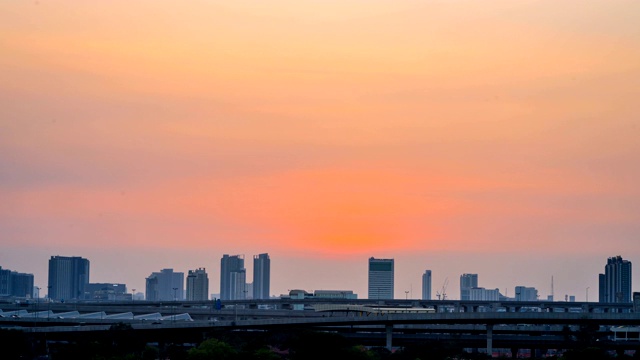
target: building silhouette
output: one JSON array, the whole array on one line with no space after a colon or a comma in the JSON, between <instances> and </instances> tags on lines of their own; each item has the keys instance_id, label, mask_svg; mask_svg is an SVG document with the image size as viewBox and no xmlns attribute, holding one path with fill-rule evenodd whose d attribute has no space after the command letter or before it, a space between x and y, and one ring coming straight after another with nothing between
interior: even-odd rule
<instances>
[{"instance_id":1,"label":"building silhouette","mask_svg":"<svg viewBox=\"0 0 640 360\"><path fill-rule=\"evenodd\" d=\"M52 256L49 261L48 286L49 291L48 295L50 299L59 300L66 300L83 299L86 291L86 287L89 282L90 266L89 260L79 257Z\"/></svg>"},{"instance_id":2,"label":"building silhouette","mask_svg":"<svg viewBox=\"0 0 640 360\"><path fill-rule=\"evenodd\" d=\"M0 296L8 296L24 298L31 298L33 294L34 278L33 274L20 273L15 271L4 269L0 265Z\"/></svg>"},{"instance_id":3,"label":"building silhouette","mask_svg":"<svg viewBox=\"0 0 640 360\"><path fill-rule=\"evenodd\" d=\"M632 266L631 262L627 260L623 260L621 256L617 256L608 258L605 268L604 274L599 274L599 302L604 303L632 303L632 297L631 286L632 282Z\"/></svg>"},{"instance_id":4,"label":"building silhouette","mask_svg":"<svg viewBox=\"0 0 640 360\"><path fill-rule=\"evenodd\" d=\"M253 299L254 290L253 283L248 282L246 283L245 284L245 289L246 299Z\"/></svg>"},{"instance_id":5,"label":"building silhouette","mask_svg":"<svg viewBox=\"0 0 640 360\"><path fill-rule=\"evenodd\" d=\"M498 289L487 289L479 287L474 287L469 290L469 300L476 301L499 301L501 296L501 295Z\"/></svg>"},{"instance_id":6,"label":"building silhouette","mask_svg":"<svg viewBox=\"0 0 640 360\"><path fill-rule=\"evenodd\" d=\"M220 300L238 300L246 298L246 270L244 267L244 255L232 255L224 254L221 260L220 285Z\"/></svg>"},{"instance_id":7,"label":"building silhouette","mask_svg":"<svg viewBox=\"0 0 640 360\"><path fill-rule=\"evenodd\" d=\"M465 301L471 300L471 288L478 288L478 274L468 274L466 273L460 276L460 299Z\"/></svg>"},{"instance_id":8,"label":"building silhouette","mask_svg":"<svg viewBox=\"0 0 640 360\"><path fill-rule=\"evenodd\" d=\"M538 299L538 290L533 287L517 286L515 288L515 300L518 301L537 301Z\"/></svg>"},{"instance_id":9,"label":"building silhouette","mask_svg":"<svg viewBox=\"0 0 640 360\"><path fill-rule=\"evenodd\" d=\"M270 259L268 254L265 253L254 256L253 263L253 292L252 290L253 299L268 299L270 296Z\"/></svg>"},{"instance_id":10,"label":"building silhouette","mask_svg":"<svg viewBox=\"0 0 640 360\"><path fill-rule=\"evenodd\" d=\"M146 278L145 291L146 300L153 301L164 301L183 300L184 288L184 273L180 272L175 272L170 268L168 269L163 269L159 272L153 272L150 276Z\"/></svg>"},{"instance_id":11,"label":"building silhouette","mask_svg":"<svg viewBox=\"0 0 640 360\"><path fill-rule=\"evenodd\" d=\"M422 299L425 300L431 300L432 284L432 277L431 270L425 270L425 272L422 276Z\"/></svg>"},{"instance_id":12,"label":"building silhouette","mask_svg":"<svg viewBox=\"0 0 640 360\"><path fill-rule=\"evenodd\" d=\"M187 275L186 296L186 300L191 301L204 301L208 300L209 285L209 281L208 276L204 268L199 268L195 270L189 270Z\"/></svg>"},{"instance_id":13,"label":"building silhouette","mask_svg":"<svg viewBox=\"0 0 640 360\"><path fill-rule=\"evenodd\" d=\"M127 289L125 284L117 283L88 283L85 289L85 294L84 299L91 300L114 301L125 301L132 300L132 294L127 294Z\"/></svg>"},{"instance_id":14,"label":"building silhouette","mask_svg":"<svg viewBox=\"0 0 640 360\"><path fill-rule=\"evenodd\" d=\"M372 257L369 259L368 276L368 299L394 299L394 259L376 259Z\"/></svg>"}]
</instances>

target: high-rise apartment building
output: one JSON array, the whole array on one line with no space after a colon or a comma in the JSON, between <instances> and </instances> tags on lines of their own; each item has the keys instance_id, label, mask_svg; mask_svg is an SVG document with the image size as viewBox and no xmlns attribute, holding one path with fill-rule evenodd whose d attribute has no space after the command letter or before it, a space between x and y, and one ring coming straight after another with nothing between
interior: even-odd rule
<instances>
[{"instance_id":1,"label":"high-rise apartment building","mask_svg":"<svg viewBox=\"0 0 640 360\"><path fill-rule=\"evenodd\" d=\"M244 255L232 255L224 254L221 260L220 287L220 300L231 300L246 299L246 270L244 267Z\"/></svg>"},{"instance_id":2,"label":"high-rise apartment building","mask_svg":"<svg viewBox=\"0 0 640 360\"><path fill-rule=\"evenodd\" d=\"M515 300L518 301L537 301L538 299L538 291L534 287L516 286L515 289Z\"/></svg>"},{"instance_id":3,"label":"high-rise apartment building","mask_svg":"<svg viewBox=\"0 0 640 360\"><path fill-rule=\"evenodd\" d=\"M170 268L168 269L163 269L159 272L153 272L150 276L146 278L146 290L145 292L146 300L153 301L161 301L184 300L184 272L175 272Z\"/></svg>"},{"instance_id":4,"label":"high-rise apartment building","mask_svg":"<svg viewBox=\"0 0 640 360\"><path fill-rule=\"evenodd\" d=\"M470 292L472 288L478 288L478 274L468 274L466 273L460 276L460 299L464 301L471 300L471 296Z\"/></svg>"},{"instance_id":5,"label":"high-rise apartment building","mask_svg":"<svg viewBox=\"0 0 640 360\"><path fill-rule=\"evenodd\" d=\"M608 303L632 303L632 297L631 286L632 282L632 265L630 261L621 259L621 256L617 256L608 258L604 274L599 274L599 302Z\"/></svg>"},{"instance_id":6,"label":"high-rise apartment building","mask_svg":"<svg viewBox=\"0 0 640 360\"><path fill-rule=\"evenodd\" d=\"M253 267L253 290L252 294L254 299L268 299L270 296L270 259L268 254L265 253L254 256Z\"/></svg>"},{"instance_id":7,"label":"high-rise apartment building","mask_svg":"<svg viewBox=\"0 0 640 360\"><path fill-rule=\"evenodd\" d=\"M89 282L90 261L84 258L78 257L52 256L49 261L48 286L49 291L48 295L50 299L61 300L65 300L80 299L84 298L86 286Z\"/></svg>"},{"instance_id":8,"label":"high-rise apartment building","mask_svg":"<svg viewBox=\"0 0 640 360\"><path fill-rule=\"evenodd\" d=\"M431 300L432 281L431 270L426 270L424 274L422 276L422 299L425 300Z\"/></svg>"},{"instance_id":9,"label":"high-rise apartment building","mask_svg":"<svg viewBox=\"0 0 640 360\"><path fill-rule=\"evenodd\" d=\"M191 301L204 301L208 300L209 282L208 276L204 268L200 268L195 270L189 270L187 277L186 296L186 300Z\"/></svg>"},{"instance_id":10,"label":"high-rise apartment building","mask_svg":"<svg viewBox=\"0 0 640 360\"><path fill-rule=\"evenodd\" d=\"M372 257L369 259L368 278L368 299L394 299L394 259L376 259Z\"/></svg>"}]
</instances>

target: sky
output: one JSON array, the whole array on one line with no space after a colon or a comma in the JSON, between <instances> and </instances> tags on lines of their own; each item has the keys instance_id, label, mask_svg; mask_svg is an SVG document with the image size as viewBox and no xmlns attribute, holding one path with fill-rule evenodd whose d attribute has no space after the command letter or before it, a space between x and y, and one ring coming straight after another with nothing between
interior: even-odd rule
<instances>
[{"instance_id":1,"label":"sky","mask_svg":"<svg viewBox=\"0 0 640 360\"><path fill-rule=\"evenodd\" d=\"M608 257L620 255L640 267L640 11L639 1L360 0L182 1L157 0L93 2L36 0L0 2L0 267L34 274L36 285L46 289L49 256L83 256L91 261L91 282L116 282L141 292L150 273L167 267L179 271L206 267L212 293L219 293L220 259L223 254L244 254L250 280L253 255L266 252L271 256L271 294L278 295L293 289L347 289L367 298L367 258L395 258L395 297L421 297L421 273L433 270L433 290L458 299L461 273L479 273L479 285L512 296L516 285L535 286L543 299L550 293L553 275L556 299L569 295L597 300L598 277ZM640 274L634 269L633 290L640 291Z\"/></svg>"}]
</instances>

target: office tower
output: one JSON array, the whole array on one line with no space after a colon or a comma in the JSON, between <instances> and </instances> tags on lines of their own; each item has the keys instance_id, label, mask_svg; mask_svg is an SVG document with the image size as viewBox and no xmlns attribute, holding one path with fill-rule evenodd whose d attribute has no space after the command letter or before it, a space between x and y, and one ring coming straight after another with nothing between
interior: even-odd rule
<instances>
[{"instance_id":1,"label":"office tower","mask_svg":"<svg viewBox=\"0 0 640 360\"><path fill-rule=\"evenodd\" d=\"M478 274L466 274L466 273L460 276L460 299L464 301L471 300L470 289L478 287Z\"/></svg>"},{"instance_id":2,"label":"office tower","mask_svg":"<svg viewBox=\"0 0 640 360\"><path fill-rule=\"evenodd\" d=\"M187 293L186 300L191 301L204 301L208 300L209 283L208 276L204 268L199 268L195 270L189 270L187 278Z\"/></svg>"},{"instance_id":3,"label":"office tower","mask_svg":"<svg viewBox=\"0 0 640 360\"><path fill-rule=\"evenodd\" d=\"M237 300L246 298L246 271L244 267L244 255L231 255L224 254L221 260L220 287L220 300Z\"/></svg>"},{"instance_id":4,"label":"office tower","mask_svg":"<svg viewBox=\"0 0 640 360\"><path fill-rule=\"evenodd\" d=\"M180 272L174 272L173 269L163 269L159 272L153 272L150 276L146 278L146 300L155 301L162 301L183 300L184 286L184 273Z\"/></svg>"},{"instance_id":5,"label":"office tower","mask_svg":"<svg viewBox=\"0 0 640 360\"><path fill-rule=\"evenodd\" d=\"M431 300L431 293L432 283L431 270L426 270L422 277L422 299L425 300Z\"/></svg>"},{"instance_id":6,"label":"office tower","mask_svg":"<svg viewBox=\"0 0 640 360\"><path fill-rule=\"evenodd\" d=\"M631 303L632 265L630 261L621 259L621 256L617 256L608 258L604 274L600 274L599 279L599 284L600 294L599 302L608 303Z\"/></svg>"},{"instance_id":7,"label":"office tower","mask_svg":"<svg viewBox=\"0 0 640 360\"><path fill-rule=\"evenodd\" d=\"M515 300L518 301L537 301L538 299L538 291L534 287L516 286L515 289Z\"/></svg>"},{"instance_id":8,"label":"office tower","mask_svg":"<svg viewBox=\"0 0 640 360\"><path fill-rule=\"evenodd\" d=\"M157 273L153 273L145 279L145 300L151 301L155 301L159 300L159 282L158 278Z\"/></svg>"},{"instance_id":9,"label":"office tower","mask_svg":"<svg viewBox=\"0 0 640 360\"><path fill-rule=\"evenodd\" d=\"M21 273L13 271L11 273L11 289L10 293L12 297L13 296L23 298L31 298L33 293L34 283L34 274Z\"/></svg>"},{"instance_id":10,"label":"office tower","mask_svg":"<svg viewBox=\"0 0 640 360\"><path fill-rule=\"evenodd\" d=\"M394 299L394 259L376 259L372 257L369 260L368 283L368 299Z\"/></svg>"},{"instance_id":11,"label":"office tower","mask_svg":"<svg viewBox=\"0 0 640 360\"><path fill-rule=\"evenodd\" d=\"M270 259L268 254L265 253L254 256L253 267L253 299L269 299L270 295Z\"/></svg>"},{"instance_id":12,"label":"office tower","mask_svg":"<svg viewBox=\"0 0 640 360\"><path fill-rule=\"evenodd\" d=\"M633 312L636 313L640 313L640 292L634 292L633 295Z\"/></svg>"},{"instance_id":13,"label":"office tower","mask_svg":"<svg viewBox=\"0 0 640 360\"><path fill-rule=\"evenodd\" d=\"M78 257L52 256L49 261L49 271L48 278L49 298L57 300L65 300L80 299L84 298L86 286L89 282L90 261L84 258Z\"/></svg>"}]
</instances>

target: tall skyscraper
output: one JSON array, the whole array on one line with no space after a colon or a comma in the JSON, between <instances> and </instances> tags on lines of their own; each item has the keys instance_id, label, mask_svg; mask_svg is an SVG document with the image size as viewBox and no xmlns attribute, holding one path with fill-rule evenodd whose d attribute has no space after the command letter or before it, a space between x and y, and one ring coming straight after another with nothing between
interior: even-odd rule
<instances>
[{"instance_id":1,"label":"tall skyscraper","mask_svg":"<svg viewBox=\"0 0 640 360\"><path fill-rule=\"evenodd\" d=\"M146 293L145 291L146 300L153 301L163 301L182 300L184 297L184 272L175 272L170 268L168 269L163 269L159 272L153 272L150 276L146 278Z\"/></svg>"},{"instance_id":2,"label":"tall skyscraper","mask_svg":"<svg viewBox=\"0 0 640 360\"><path fill-rule=\"evenodd\" d=\"M270 296L270 259L268 254L265 253L254 256L253 267L253 299L268 299Z\"/></svg>"},{"instance_id":3,"label":"tall skyscraper","mask_svg":"<svg viewBox=\"0 0 640 360\"><path fill-rule=\"evenodd\" d=\"M394 299L394 259L376 259L372 257L369 259L368 284L368 299Z\"/></svg>"},{"instance_id":4,"label":"tall skyscraper","mask_svg":"<svg viewBox=\"0 0 640 360\"><path fill-rule=\"evenodd\" d=\"M224 254L221 260L220 287L220 300L231 300L246 299L246 270L244 267L244 255L232 255Z\"/></svg>"},{"instance_id":5,"label":"tall skyscraper","mask_svg":"<svg viewBox=\"0 0 640 360\"><path fill-rule=\"evenodd\" d=\"M209 284L208 276L204 268L200 268L195 270L188 270L186 293L186 300L191 301L204 301L208 300Z\"/></svg>"},{"instance_id":6,"label":"tall skyscraper","mask_svg":"<svg viewBox=\"0 0 640 360\"><path fill-rule=\"evenodd\" d=\"M632 297L631 286L632 282L632 265L630 261L621 259L621 256L617 256L608 258L604 274L600 274L599 279L599 302L608 303L632 303Z\"/></svg>"},{"instance_id":7,"label":"tall skyscraper","mask_svg":"<svg viewBox=\"0 0 640 360\"><path fill-rule=\"evenodd\" d=\"M80 299L84 298L86 286L89 282L90 261L84 258L78 257L52 256L49 261L49 272L48 277L49 299L64 300Z\"/></svg>"},{"instance_id":8,"label":"tall skyscraper","mask_svg":"<svg viewBox=\"0 0 640 360\"><path fill-rule=\"evenodd\" d=\"M424 274L422 276L422 299L425 300L431 300L432 278L431 274L431 270L426 270Z\"/></svg>"},{"instance_id":9,"label":"tall skyscraper","mask_svg":"<svg viewBox=\"0 0 640 360\"><path fill-rule=\"evenodd\" d=\"M466 274L466 273L460 276L460 299L464 301L471 300L471 292L470 292L472 288L478 288L478 274Z\"/></svg>"}]
</instances>

